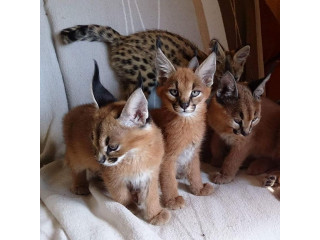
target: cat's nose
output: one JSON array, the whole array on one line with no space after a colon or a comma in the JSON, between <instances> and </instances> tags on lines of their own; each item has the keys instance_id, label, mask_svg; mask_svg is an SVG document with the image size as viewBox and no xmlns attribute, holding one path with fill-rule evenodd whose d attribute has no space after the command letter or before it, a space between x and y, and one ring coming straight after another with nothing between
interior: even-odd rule
<instances>
[{"instance_id":1,"label":"cat's nose","mask_svg":"<svg viewBox=\"0 0 320 240\"><path fill-rule=\"evenodd\" d=\"M248 131L246 131L242 129L241 132L242 135L245 136L249 135L250 132Z\"/></svg>"},{"instance_id":2,"label":"cat's nose","mask_svg":"<svg viewBox=\"0 0 320 240\"><path fill-rule=\"evenodd\" d=\"M180 105L182 109L183 107L184 111L189 105L189 103L182 103L181 101Z\"/></svg>"},{"instance_id":3,"label":"cat's nose","mask_svg":"<svg viewBox=\"0 0 320 240\"><path fill-rule=\"evenodd\" d=\"M101 155L103 156L100 156L98 162L103 164L106 160L106 156L105 155Z\"/></svg>"}]
</instances>

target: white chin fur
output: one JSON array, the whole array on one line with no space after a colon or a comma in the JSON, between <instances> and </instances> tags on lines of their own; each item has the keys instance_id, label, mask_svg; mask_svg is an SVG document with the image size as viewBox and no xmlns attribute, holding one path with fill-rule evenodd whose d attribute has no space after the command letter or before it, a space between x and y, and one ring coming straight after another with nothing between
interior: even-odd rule
<instances>
[{"instance_id":1,"label":"white chin fur","mask_svg":"<svg viewBox=\"0 0 320 240\"><path fill-rule=\"evenodd\" d=\"M196 111L196 107L193 111L191 108L187 108L186 111L182 111L184 110L181 108L180 108L176 111L180 116L185 117L189 117L194 115Z\"/></svg>"},{"instance_id":2,"label":"white chin fur","mask_svg":"<svg viewBox=\"0 0 320 240\"><path fill-rule=\"evenodd\" d=\"M194 115L194 111L192 112L179 112L179 115L185 117L189 117Z\"/></svg>"},{"instance_id":3,"label":"white chin fur","mask_svg":"<svg viewBox=\"0 0 320 240\"><path fill-rule=\"evenodd\" d=\"M119 157L118 158L116 162L112 163L108 162L108 160L107 160L102 164L105 166L113 166L118 165L121 161L122 163L122 161L125 157L126 154L123 155Z\"/></svg>"}]
</instances>

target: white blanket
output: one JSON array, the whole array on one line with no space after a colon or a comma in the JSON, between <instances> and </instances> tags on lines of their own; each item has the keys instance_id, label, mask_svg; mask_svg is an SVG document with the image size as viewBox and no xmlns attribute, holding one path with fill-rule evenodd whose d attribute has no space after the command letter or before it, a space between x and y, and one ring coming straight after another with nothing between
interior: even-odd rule
<instances>
[{"instance_id":1,"label":"white blanket","mask_svg":"<svg viewBox=\"0 0 320 240\"><path fill-rule=\"evenodd\" d=\"M248 176L241 172L232 183L224 185L215 185L215 191L213 195L206 197L195 196L190 193L183 180L179 182L179 193L186 199L186 207L180 210L172 211L172 219L165 226L154 226L147 223L125 207L109 198L98 182L94 180L90 182L90 196L79 196L72 194L69 190L71 183L71 177L69 171L63 164L62 160L57 160L47 165L41 169L41 239L81 239L85 240L92 239L169 239L244 239L249 240L280 239L280 218L279 213L280 203L269 190L259 187L259 182L256 177ZM204 183L208 181L208 172L214 169L203 163L202 169L206 172L201 172Z\"/></svg>"}]
</instances>

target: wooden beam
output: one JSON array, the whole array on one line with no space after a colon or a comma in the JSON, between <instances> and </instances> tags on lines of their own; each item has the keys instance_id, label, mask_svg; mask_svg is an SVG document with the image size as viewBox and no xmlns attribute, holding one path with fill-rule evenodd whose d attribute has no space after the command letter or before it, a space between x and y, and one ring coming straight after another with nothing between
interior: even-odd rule
<instances>
[{"instance_id":1,"label":"wooden beam","mask_svg":"<svg viewBox=\"0 0 320 240\"><path fill-rule=\"evenodd\" d=\"M265 0L265 2L270 9L273 14L279 23L280 23L280 0Z\"/></svg>"},{"instance_id":2,"label":"wooden beam","mask_svg":"<svg viewBox=\"0 0 320 240\"><path fill-rule=\"evenodd\" d=\"M246 41L251 47L251 51L250 56L247 61L246 70L247 76L247 80L251 80L261 78L264 76L263 48L262 47L261 23L260 16L259 0L245 0L246 4Z\"/></svg>"},{"instance_id":3,"label":"wooden beam","mask_svg":"<svg viewBox=\"0 0 320 240\"><path fill-rule=\"evenodd\" d=\"M246 80L248 81L262 77L263 77L264 73L263 54L262 44L261 29L260 12L259 5L259 0L242 0L240 1L235 1L236 18L239 28L241 39L242 45L249 44L251 48L250 55L247 60L244 74L241 80ZM229 50L236 50L240 48L239 44L236 40L236 33L233 14L231 5L232 1L230 0L218 0L226 32L227 39L229 47Z\"/></svg>"},{"instance_id":4,"label":"wooden beam","mask_svg":"<svg viewBox=\"0 0 320 240\"><path fill-rule=\"evenodd\" d=\"M202 41L204 50L206 52L208 51L206 51L209 47L210 38L209 33L207 22L206 20L202 2L201 0L193 0L193 2L195 9L198 25Z\"/></svg>"}]
</instances>

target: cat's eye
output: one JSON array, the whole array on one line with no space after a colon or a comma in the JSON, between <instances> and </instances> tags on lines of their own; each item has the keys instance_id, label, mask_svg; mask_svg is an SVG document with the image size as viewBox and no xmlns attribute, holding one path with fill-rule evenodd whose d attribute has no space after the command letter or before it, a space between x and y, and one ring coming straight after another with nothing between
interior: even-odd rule
<instances>
[{"instance_id":1,"label":"cat's eye","mask_svg":"<svg viewBox=\"0 0 320 240\"><path fill-rule=\"evenodd\" d=\"M243 122L242 121L241 119L234 119L234 122L239 125Z\"/></svg>"},{"instance_id":2,"label":"cat's eye","mask_svg":"<svg viewBox=\"0 0 320 240\"><path fill-rule=\"evenodd\" d=\"M196 90L194 90L191 92L191 96L194 97L198 96L200 93L200 91Z\"/></svg>"},{"instance_id":3,"label":"cat's eye","mask_svg":"<svg viewBox=\"0 0 320 240\"><path fill-rule=\"evenodd\" d=\"M110 151L116 151L118 149L119 145L117 144L115 145L109 145L108 148Z\"/></svg>"},{"instance_id":4,"label":"cat's eye","mask_svg":"<svg viewBox=\"0 0 320 240\"><path fill-rule=\"evenodd\" d=\"M175 89L170 89L169 92L171 95L176 97L178 95L178 91Z\"/></svg>"}]
</instances>

